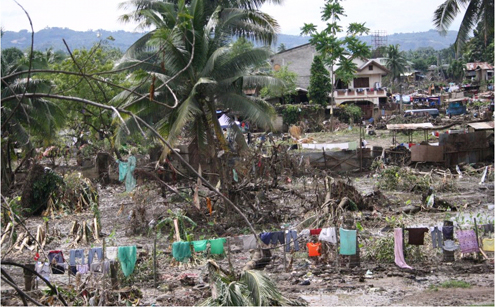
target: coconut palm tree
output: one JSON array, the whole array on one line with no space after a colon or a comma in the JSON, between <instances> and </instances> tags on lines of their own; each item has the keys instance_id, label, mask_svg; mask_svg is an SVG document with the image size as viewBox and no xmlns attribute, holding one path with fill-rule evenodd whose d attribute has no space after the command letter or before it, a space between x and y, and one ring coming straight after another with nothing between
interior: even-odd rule
<instances>
[{"instance_id":1,"label":"coconut palm tree","mask_svg":"<svg viewBox=\"0 0 495 307\"><path fill-rule=\"evenodd\" d=\"M16 99L14 95L21 95L26 92L32 93L49 92L53 89L51 81L27 74L14 74L15 72L27 70L24 64L28 62L25 57L17 58L10 62L2 56L1 61L2 84L1 85L1 120L2 124L1 128L2 180L2 191L5 192L12 178L11 155L14 146L18 148L22 148L29 153L33 146L33 137L37 136L48 142L55 140L57 130L61 127L65 119L63 112L56 104L49 100L41 98L31 98L23 97ZM33 63L30 67L40 67L39 63Z\"/></svg>"},{"instance_id":2,"label":"coconut palm tree","mask_svg":"<svg viewBox=\"0 0 495 307\"><path fill-rule=\"evenodd\" d=\"M465 8L466 10L459 28L457 37L454 44L456 49L457 54L459 54L462 47L468 39L469 36L472 30L476 28L479 23L481 23L486 48L489 37L493 36L494 32L494 4L493 0L445 0L435 11L433 21L435 26L440 32L445 34L456 16L461 12L461 8Z\"/></svg>"},{"instance_id":3,"label":"coconut palm tree","mask_svg":"<svg viewBox=\"0 0 495 307\"><path fill-rule=\"evenodd\" d=\"M215 144L217 139L221 149L229 150L216 115L217 109L228 109L239 113L253 123L270 129L273 108L265 101L243 95L243 89L279 84L277 80L271 77L254 74L252 68L262 64L268 59L270 52L268 48L255 48L241 52L234 52L229 46L232 37L245 37L269 45L274 41L278 25L270 16L255 9L264 1L218 1L192 0L186 4L182 1L177 2L141 0L130 3L137 9L133 13L122 16L123 20L137 20L142 27L152 26L156 28L146 34L128 49L118 68L129 68L134 72L132 77L136 84L134 91L139 92L149 92L149 100L138 99L134 96L123 93L114 99L125 99L125 107L151 122L172 144L184 129L197 139L199 146Z\"/></svg>"},{"instance_id":4,"label":"coconut palm tree","mask_svg":"<svg viewBox=\"0 0 495 307\"><path fill-rule=\"evenodd\" d=\"M386 53L387 53L386 66L391 72L392 83L395 83L396 80L400 81L400 75L405 71L407 64L406 57L405 59L405 54L403 51L399 51L399 45L388 45Z\"/></svg>"}]
</instances>

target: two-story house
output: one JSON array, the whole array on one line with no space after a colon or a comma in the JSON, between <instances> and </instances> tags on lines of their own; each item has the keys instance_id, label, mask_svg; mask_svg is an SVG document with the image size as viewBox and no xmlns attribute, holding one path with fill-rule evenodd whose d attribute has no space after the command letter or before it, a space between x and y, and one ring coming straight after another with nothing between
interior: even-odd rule
<instances>
[{"instance_id":1,"label":"two-story house","mask_svg":"<svg viewBox=\"0 0 495 307\"><path fill-rule=\"evenodd\" d=\"M390 71L376 59L353 59L358 68L353 81L349 84L343 84L338 80L333 79L334 89L334 99L336 106L345 103L354 103L362 108L366 118L374 116L373 110L377 110L380 103L386 103L387 99L387 95L386 90L382 89L382 78ZM283 51L272 56L270 60L272 69L277 70L282 66L289 65L289 70L298 74L297 86L306 89L309 87L310 79L310 71L314 56L318 54L315 49L311 44L306 44Z\"/></svg>"}]
</instances>

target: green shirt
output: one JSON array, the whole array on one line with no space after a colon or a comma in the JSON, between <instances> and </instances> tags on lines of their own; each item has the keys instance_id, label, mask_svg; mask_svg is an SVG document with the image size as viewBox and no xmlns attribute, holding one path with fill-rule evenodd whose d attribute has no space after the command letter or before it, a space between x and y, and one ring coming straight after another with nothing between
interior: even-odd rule
<instances>
[{"instance_id":1,"label":"green shirt","mask_svg":"<svg viewBox=\"0 0 495 307\"><path fill-rule=\"evenodd\" d=\"M172 245L172 254L174 258L178 261L183 261L181 262L187 261L188 258L191 257L191 253L190 244L188 241L183 241L179 242L174 242Z\"/></svg>"},{"instance_id":2,"label":"green shirt","mask_svg":"<svg viewBox=\"0 0 495 307\"><path fill-rule=\"evenodd\" d=\"M192 243L194 247L195 252L197 252L206 250L208 240L201 240L199 241L192 241Z\"/></svg>"},{"instance_id":3,"label":"green shirt","mask_svg":"<svg viewBox=\"0 0 495 307\"><path fill-rule=\"evenodd\" d=\"M122 247L118 247L118 258L120 262L122 271L123 271L125 277L129 276L133 271L135 266L135 264L137 257L137 251L136 246L120 246Z\"/></svg>"},{"instance_id":4,"label":"green shirt","mask_svg":"<svg viewBox=\"0 0 495 307\"><path fill-rule=\"evenodd\" d=\"M214 239L210 240L211 254L223 254L224 252L224 244L226 241L226 239L224 238L220 238L218 239Z\"/></svg>"}]
</instances>

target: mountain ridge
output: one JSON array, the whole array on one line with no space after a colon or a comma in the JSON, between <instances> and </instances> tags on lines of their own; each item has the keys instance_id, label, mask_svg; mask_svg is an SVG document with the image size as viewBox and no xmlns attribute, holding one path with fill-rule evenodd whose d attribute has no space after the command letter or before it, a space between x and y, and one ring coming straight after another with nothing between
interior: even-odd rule
<instances>
[{"instance_id":1,"label":"mountain ridge","mask_svg":"<svg viewBox=\"0 0 495 307\"><path fill-rule=\"evenodd\" d=\"M62 40L64 39L72 50L84 48L89 49L99 41L109 46L117 48L124 51L146 33L131 32L122 30L116 31L100 30L77 31L66 28L55 28L48 28L35 32L34 45L34 50L44 51L50 48L66 52L66 48ZM400 49L405 51L431 47L437 50L447 48L453 44L457 35L457 31L448 31L446 36L441 36L435 29L423 32L401 33L386 35L387 45L400 45ZM4 31L1 41L1 48L4 49L14 47L24 50L30 47L31 39L31 33L26 30L22 30L17 32L11 31ZM272 46L273 51L282 44L288 49L296 47L305 44L309 42L309 37L283 34L278 34L276 45ZM359 38L371 45L374 37L370 35Z\"/></svg>"}]
</instances>

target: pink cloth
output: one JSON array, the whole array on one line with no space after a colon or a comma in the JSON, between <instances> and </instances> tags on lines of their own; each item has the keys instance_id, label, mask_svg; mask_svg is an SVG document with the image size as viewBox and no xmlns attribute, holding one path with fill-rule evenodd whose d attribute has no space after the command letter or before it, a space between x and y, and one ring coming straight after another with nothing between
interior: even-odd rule
<instances>
[{"instance_id":1,"label":"pink cloth","mask_svg":"<svg viewBox=\"0 0 495 307\"><path fill-rule=\"evenodd\" d=\"M476 235L474 230L460 230L456 232L456 233L460 246L461 252L464 253L479 252L479 247L477 241Z\"/></svg>"},{"instance_id":2,"label":"pink cloth","mask_svg":"<svg viewBox=\"0 0 495 307\"><path fill-rule=\"evenodd\" d=\"M401 268L405 268L412 269L412 267L408 266L405 261L403 251L403 245L402 228L395 228L394 231L394 240L395 244L394 245L395 263Z\"/></svg>"}]
</instances>

